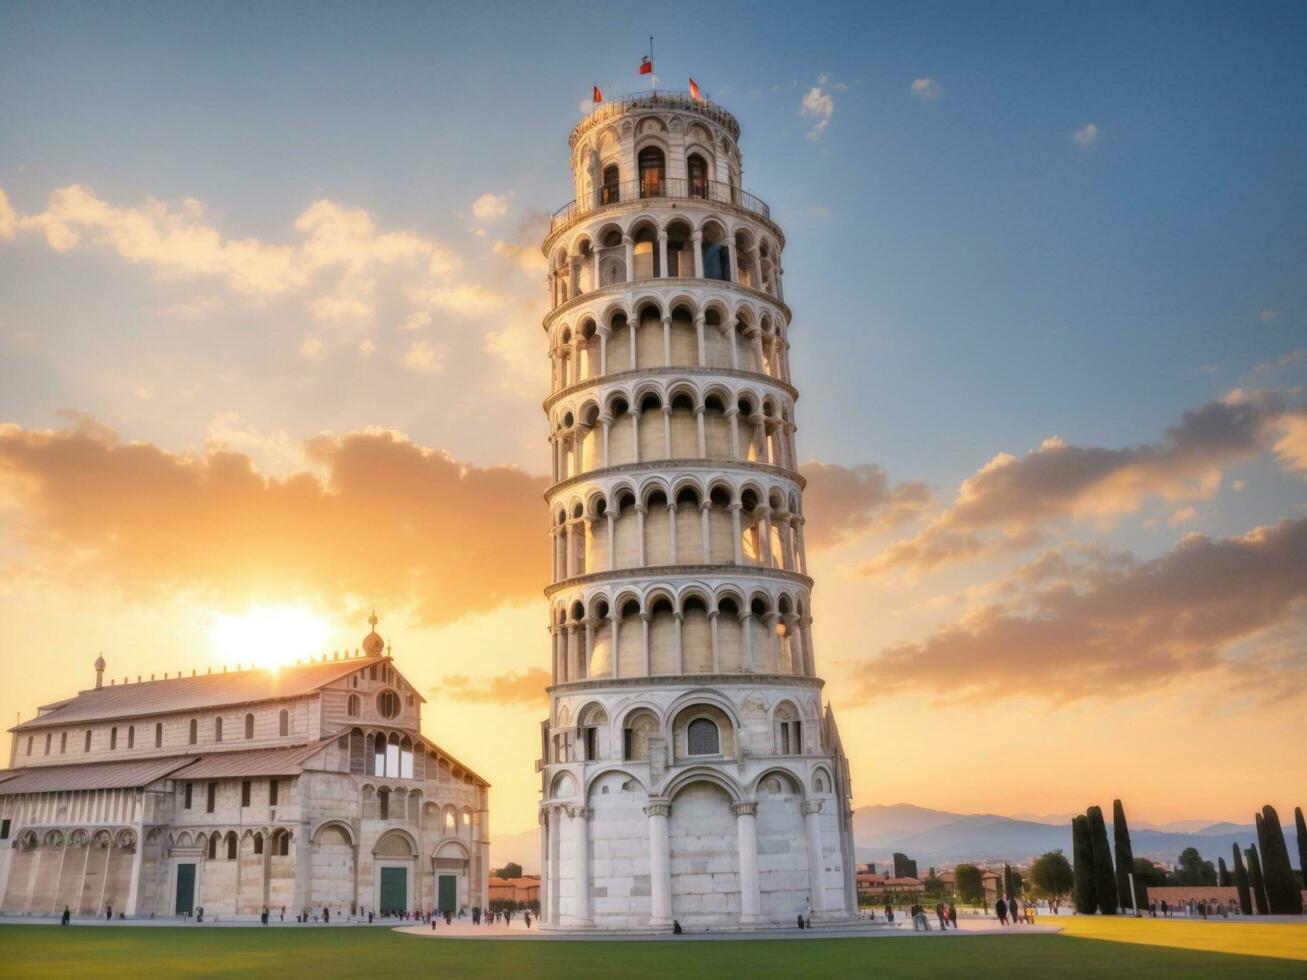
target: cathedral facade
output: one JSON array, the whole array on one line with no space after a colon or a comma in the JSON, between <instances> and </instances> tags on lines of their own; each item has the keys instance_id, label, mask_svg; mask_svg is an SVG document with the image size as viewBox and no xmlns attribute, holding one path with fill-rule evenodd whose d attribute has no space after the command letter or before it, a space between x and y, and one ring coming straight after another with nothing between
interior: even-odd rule
<instances>
[{"instance_id":1,"label":"cathedral facade","mask_svg":"<svg viewBox=\"0 0 1307 980\"><path fill-rule=\"evenodd\" d=\"M848 919L856 910L848 766L814 658L800 477L794 440L796 391L789 370L790 313L782 291L783 233L764 202L741 190L740 130L732 114L691 94L657 92L634 95L596 107L570 134L575 200L554 215L543 248L549 267L551 392L546 402L554 471L548 498L552 549L550 714L541 733L543 928L556 930L729 929Z\"/></svg>"},{"instance_id":2,"label":"cathedral facade","mask_svg":"<svg viewBox=\"0 0 1307 980\"><path fill-rule=\"evenodd\" d=\"M329 910L333 918L420 909L458 910L488 903L488 784L420 733L422 696L401 674L374 627L360 650L273 670L261 668L122 683L104 680L105 660L97 660L95 687L39 709L37 716L13 728L9 768L0 772L0 915L59 915L67 906L73 914L142 917L181 916L203 909L206 918L257 918L266 907L274 918Z\"/></svg>"}]
</instances>

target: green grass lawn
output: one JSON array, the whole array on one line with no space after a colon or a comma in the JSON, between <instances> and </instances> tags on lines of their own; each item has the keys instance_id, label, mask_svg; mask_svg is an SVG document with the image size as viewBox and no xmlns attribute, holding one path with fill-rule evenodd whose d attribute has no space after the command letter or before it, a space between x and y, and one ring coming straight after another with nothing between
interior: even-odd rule
<instances>
[{"instance_id":1,"label":"green grass lawn","mask_svg":"<svg viewBox=\"0 0 1307 980\"><path fill-rule=\"evenodd\" d=\"M993 976L1175 978L1304 977L1304 962L1053 935L914 938L909 936L865 939L655 942L544 942L426 939L379 929L248 929L59 927L0 925L0 977L52 977L181 976L238 977L281 975L306 980L367 974L378 976L516 977L520 980L679 977L688 980L705 975L767 978L878 976L936 978Z\"/></svg>"}]
</instances>

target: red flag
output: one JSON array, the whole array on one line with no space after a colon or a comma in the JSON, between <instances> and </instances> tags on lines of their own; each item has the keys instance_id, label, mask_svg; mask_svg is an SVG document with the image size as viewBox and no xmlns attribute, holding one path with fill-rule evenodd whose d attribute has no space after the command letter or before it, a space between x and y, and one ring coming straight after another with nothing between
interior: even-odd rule
<instances>
[{"instance_id":1,"label":"red flag","mask_svg":"<svg viewBox=\"0 0 1307 980\"><path fill-rule=\"evenodd\" d=\"M699 87L693 78L689 78L689 92L693 100L700 102L706 101L702 95Z\"/></svg>"},{"instance_id":2,"label":"red flag","mask_svg":"<svg viewBox=\"0 0 1307 980\"><path fill-rule=\"evenodd\" d=\"M602 103L603 97L601 89L596 84L593 88L592 102L596 104Z\"/></svg>"},{"instance_id":3,"label":"red flag","mask_svg":"<svg viewBox=\"0 0 1307 980\"><path fill-rule=\"evenodd\" d=\"M638 73L642 75L648 74L652 74L653 70L653 64L649 56L643 56L641 65L640 65Z\"/></svg>"}]
</instances>

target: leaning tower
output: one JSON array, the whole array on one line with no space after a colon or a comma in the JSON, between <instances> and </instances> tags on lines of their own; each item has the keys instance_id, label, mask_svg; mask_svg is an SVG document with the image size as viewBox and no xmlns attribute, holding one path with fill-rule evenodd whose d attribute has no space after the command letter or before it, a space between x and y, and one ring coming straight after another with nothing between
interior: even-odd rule
<instances>
[{"instance_id":1,"label":"leaning tower","mask_svg":"<svg viewBox=\"0 0 1307 980\"><path fill-rule=\"evenodd\" d=\"M800 475L794 443L796 391L788 367L790 312L783 299L781 261L784 237L764 202L742 190L738 121L721 108L681 93L639 94L601 105L572 131L570 141L575 200L554 215L543 248L549 267L551 392L546 402L554 480L547 494L552 547L550 716L541 727L543 927L568 930L744 928L847 919L856 910L848 769L830 707L823 708L813 649Z\"/></svg>"}]
</instances>

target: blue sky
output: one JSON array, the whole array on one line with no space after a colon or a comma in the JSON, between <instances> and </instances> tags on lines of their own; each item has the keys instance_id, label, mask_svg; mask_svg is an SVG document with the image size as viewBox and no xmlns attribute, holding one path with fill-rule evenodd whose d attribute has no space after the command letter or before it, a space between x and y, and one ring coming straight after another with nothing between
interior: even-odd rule
<instances>
[{"instance_id":1,"label":"blue sky","mask_svg":"<svg viewBox=\"0 0 1307 980\"><path fill-rule=\"evenodd\" d=\"M570 197L566 138L593 83L612 96L642 87L635 70L652 32L660 85L683 90L689 75L741 120L746 187L767 201L788 237L783 261L799 402L799 455L835 466L880 465L892 483L924 482L938 516L997 453L1022 458L1050 438L1114 451L1160 443L1187 411L1259 389L1293 410L1307 377L1307 5L1187 2L1175 4L710 4L700 9L607 4L354 5L8 4L0 22L0 182L15 224L8 237L0 207L0 419L27 433L68 425L57 411L83 412L119 435L179 455L227 444L275 476L303 466L302 439L381 426L468 463L545 472L543 270L530 264L544 216ZM408 266L374 259L353 277L315 270L290 285L241 290L229 274L116 245L86 223L75 245L49 239L50 194L75 185L129 223L148 215L274 248L303 242L295 224L318 202L367 218L378 233L410 233L415 254L455 257L442 299L421 307ZM1215 460L1220 489L1159 484L1091 516L1085 502L1043 531L1045 544L1089 543L1146 561L1167 556L1193 531L1218 540L1304 515L1304 479L1271 433L1252 451ZM879 527L815 558L827 594L825 660L832 670L967 620L961 612L1038 549L871 583L856 571L910 531ZM32 569L30 502L0 509L0 557ZM1235 654L1269 641L1302 650L1302 608L1296 598L1288 614L1230 642ZM329 317L312 304L361 289L367 312ZM836 606L848 601L879 618L870 634ZM1184 703L1177 692L1150 704L1160 726ZM15 585L0 600L16 610L25 593Z\"/></svg>"}]
</instances>

